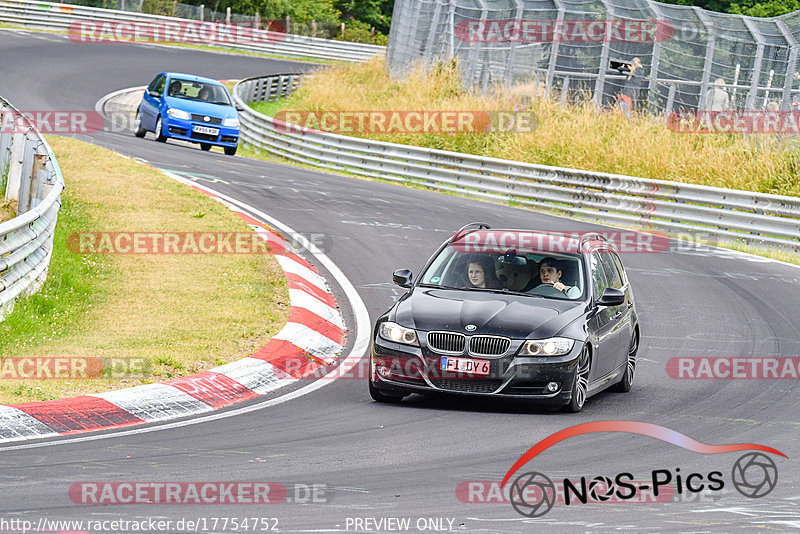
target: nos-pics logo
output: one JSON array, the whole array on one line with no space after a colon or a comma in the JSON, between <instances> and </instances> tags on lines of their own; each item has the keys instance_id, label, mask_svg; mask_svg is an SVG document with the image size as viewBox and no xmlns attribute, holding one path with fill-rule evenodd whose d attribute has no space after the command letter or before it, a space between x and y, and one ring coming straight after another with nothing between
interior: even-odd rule
<instances>
[{"instance_id":1,"label":"nos-pics logo","mask_svg":"<svg viewBox=\"0 0 800 534\"><path fill-rule=\"evenodd\" d=\"M742 495L749 498L760 498L769 494L777 486L778 476L777 464L766 453L787 457L782 453L767 446L755 444L710 445L702 443L670 429L650 423L627 421L603 421L577 425L558 432L539 442L522 456L507 473L501 485L505 485L518 470L535 456L558 442L573 436L598 432L623 432L641 434L665 441L701 454L716 454L740 451L749 451L736 460L726 482L726 474L721 471L699 472L683 472L680 468L668 469L655 469L637 481L632 473L624 472L611 476L600 475L575 479L566 478L555 482L545 474L537 471L527 471L515 477L509 488L509 499L514 509L521 515L532 518L544 516L558 502L570 505L609 501L624 502L637 499L641 492L651 492L656 497L665 491L678 494L722 491L728 482Z\"/></svg>"}]
</instances>

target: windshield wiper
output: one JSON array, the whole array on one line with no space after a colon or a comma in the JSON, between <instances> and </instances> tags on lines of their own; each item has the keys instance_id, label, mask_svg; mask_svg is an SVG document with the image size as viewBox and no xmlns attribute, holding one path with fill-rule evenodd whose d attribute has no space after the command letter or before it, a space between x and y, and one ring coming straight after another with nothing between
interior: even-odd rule
<instances>
[{"instance_id":1,"label":"windshield wiper","mask_svg":"<svg viewBox=\"0 0 800 534\"><path fill-rule=\"evenodd\" d=\"M418 285L419 287L434 288L440 289L457 290L466 290L466 288L462 288L440 285L436 284L424 283L419 283Z\"/></svg>"}]
</instances>

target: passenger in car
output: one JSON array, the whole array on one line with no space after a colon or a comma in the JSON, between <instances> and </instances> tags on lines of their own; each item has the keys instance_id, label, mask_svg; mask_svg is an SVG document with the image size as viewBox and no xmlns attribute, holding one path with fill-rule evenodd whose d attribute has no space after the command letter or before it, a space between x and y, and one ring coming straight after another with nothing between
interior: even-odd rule
<instances>
[{"instance_id":1,"label":"passenger in car","mask_svg":"<svg viewBox=\"0 0 800 534\"><path fill-rule=\"evenodd\" d=\"M494 269L493 260L487 256L473 258L468 264L467 269L467 277L471 287L481 288L500 289L501 285L500 281L496 278Z\"/></svg>"},{"instance_id":2,"label":"passenger in car","mask_svg":"<svg viewBox=\"0 0 800 534\"><path fill-rule=\"evenodd\" d=\"M539 267L539 276L542 283L531 291L533 293L543 293L543 290L549 285L556 290L564 293L568 298L579 298L582 292L580 288L576 286L568 286L560 281L563 273L562 268L559 261L551 257L548 257L541 260Z\"/></svg>"}]
</instances>

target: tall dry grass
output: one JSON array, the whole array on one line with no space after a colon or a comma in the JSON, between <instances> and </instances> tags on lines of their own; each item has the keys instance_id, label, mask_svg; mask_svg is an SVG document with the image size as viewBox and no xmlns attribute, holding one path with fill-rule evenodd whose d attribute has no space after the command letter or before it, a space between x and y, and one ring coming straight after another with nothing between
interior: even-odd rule
<instances>
[{"instance_id":1,"label":"tall dry grass","mask_svg":"<svg viewBox=\"0 0 800 534\"><path fill-rule=\"evenodd\" d=\"M284 103L283 109L301 111L450 110L520 113L532 111L538 124L533 133L516 133L495 129L482 133L430 134L353 134L374 139L535 163L778 194L800 196L800 150L798 140L767 135L740 136L717 134L699 135L673 132L666 127L663 118L640 114L629 120L617 109L597 109L587 100L562 106L557 99L547 98L542 90L534 91L532 84L508 89L498 88L486 95L464 89L456 66L444 64L427 70L417 68L401 79L389 78L384 60L376 59L367 63L332 66L316 72L313 83L306 83Z\"/></svg>"}]
</instances>

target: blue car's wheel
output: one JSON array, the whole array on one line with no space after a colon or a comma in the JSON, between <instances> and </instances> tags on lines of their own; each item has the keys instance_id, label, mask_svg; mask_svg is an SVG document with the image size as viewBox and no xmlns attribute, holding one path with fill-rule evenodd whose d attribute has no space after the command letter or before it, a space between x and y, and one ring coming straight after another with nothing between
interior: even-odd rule
<instances>
[{"instance_id":1,"label":"blue car's wheel","mask_svg":"<svg viewBox=\"0 0 800 534\"><path fill-rule=\"evenodd\" d=\"M142 127L141 122L141 114L140 110L137 110L134 122L134 132L135 136L139 138L143 138L146 134L146 130Z\"/></svg>"},{"instance_id":2,"label":"blue car's wheel","mask_svg":"<svg viewBox=\"0 0 800 534\"><path fill-rule=\"evenodd\" d=\"M157 118L155 127L156 141L161 142L166 142L167 136L163 134L161 117L160 114Z\"/></svg>"}]
</instances>

